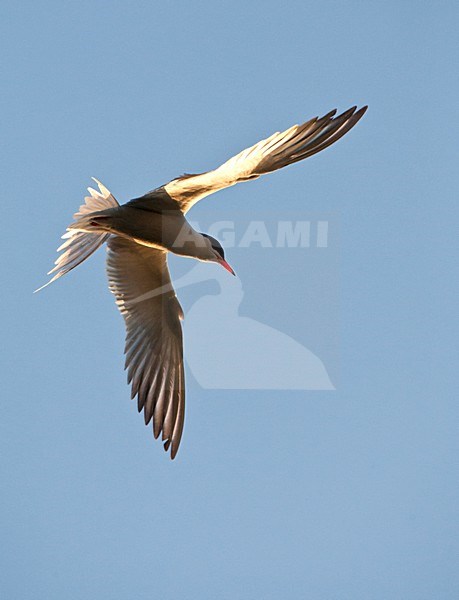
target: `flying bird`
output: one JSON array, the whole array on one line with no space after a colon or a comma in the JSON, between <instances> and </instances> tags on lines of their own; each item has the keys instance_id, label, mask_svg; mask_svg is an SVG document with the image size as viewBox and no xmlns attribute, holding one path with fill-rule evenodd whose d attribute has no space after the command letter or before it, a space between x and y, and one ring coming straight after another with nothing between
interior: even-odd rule
<instances>
[{"instance_id":1,"label":"flying bird","mask_svg":"<svg viewBox=\"0 0 459 600\"><path fill-rule=\"evenodd\" d=\"M185 407L185 387L181 320L183 312L172 285L167 264L168 252L206 262L215 262L234 275L234 271L226 260L224 250L215 238L195 230L186 219L187 212L201 199L224 188L256 178L314 155L337 141L359 121L366 111L366 106L358 110L354 107L336 117L336 109L320 118L316 117L300 125L295 125L283 132L278 132L239 153L214 170L198 174L185 174L121 206L107 188L95 179L98 189L88 188L89 194L63 236L64 242L57 250L61 253L50 273L53 277L42 289L80 264L103 244L107 243L107 271L110 289L124 318L126 330L125 363L131 388L131 398L137 398L139 412L143 411L146 426L152 421L154 437L162 436L164 446L174 460L179 447L183 431Z\"/></svg>"}]
</instances>

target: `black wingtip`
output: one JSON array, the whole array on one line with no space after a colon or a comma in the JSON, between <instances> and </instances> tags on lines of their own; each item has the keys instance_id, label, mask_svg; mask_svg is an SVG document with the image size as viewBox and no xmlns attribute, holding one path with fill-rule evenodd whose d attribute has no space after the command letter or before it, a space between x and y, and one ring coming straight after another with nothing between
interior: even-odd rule
<instances>
[{"instance_id":1,"label":"black wingtip","mask_svg":"<svg viewBox=\"0 0 459 600\"><path fill-rule=\"evenodd\" d=\"M334 109L322 117L316 117L316 120L323 122L331 120L336 121L334 120L340 119L345 120L358 115L358 119L365 113L368 108L368 105L366 105L361 108L357 110L357 105L355 105L335 117L337 113L337 109Z\"/></svg>"},{"instance_id":2,"label":"black wingtip","mask_svg":"<svg viewBox=\"0 0 459 600\"><path fill-rule=\"evenodd\" d=\"M337 109L335 108L328 113L322 117L321 116L320 121L325 121L330 119L336 115L337 111Z\"/></svg>"},{"instance_id":3,"label":"black wingtip","mask_svg":"<svg viewBox=\"0 0 459 600\"><path fill-rule=\"evenodd\" d=\"M357 121L361 119L366 112L368 108L368 105L364 105L366 106L361 107L358 111L354 113L353 118L355 121L356 124L357 122Z\"/></svg>"},{"instance_id":4,"label":"black wingtip","mask_svg":"<svg viewBox=\"0 0 459 600\"><path fill-rule=\"evenodd\" d=\"M341 119L343 122L348 119L354 115L357 108L357 106L354 106L337 116L334 120L335 121Z\"/></svg>"},{"instance_id":5,"label":"black wingtip","mask_svg":"<svg viewBox=\"0 0 459 600\"><path fill-rule=\"evenodd\" d=\"M176 456L178 451L178 447L177 444L173 443L171 439L168 439L163 443L164 449L166 452L170 449L171 450L170 455L170 460L174 460Z\"/></svg>"}]
</instances>

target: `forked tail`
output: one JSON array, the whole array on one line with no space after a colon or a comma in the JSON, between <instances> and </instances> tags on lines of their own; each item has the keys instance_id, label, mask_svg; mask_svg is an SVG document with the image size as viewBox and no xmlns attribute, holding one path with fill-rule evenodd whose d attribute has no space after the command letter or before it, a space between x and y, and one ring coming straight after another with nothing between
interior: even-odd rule
<instances>
[{"instance_id":1,"label":"forked tail","mask_svg":"<svg viewBox=\"0 0 459 600\"><path fill-rule=\"evenodd\" d=\"M92 188L88 188L90 196L85 197L85 204L81 205L78 212L73 215L75 222L70 225L62 238L66 240L57 250L59 252L63 251L55 262L55 267L47 275L55 273L49 282L35 290L36 293L77 266L87 258L105 242L111 233L91 233L84 231L79 231L73 228L80 221L87 222L87 217L91 213L119 206L117 201L105 186L93 178L99 188L100 192Z\"/></svg>"}]
</instances>

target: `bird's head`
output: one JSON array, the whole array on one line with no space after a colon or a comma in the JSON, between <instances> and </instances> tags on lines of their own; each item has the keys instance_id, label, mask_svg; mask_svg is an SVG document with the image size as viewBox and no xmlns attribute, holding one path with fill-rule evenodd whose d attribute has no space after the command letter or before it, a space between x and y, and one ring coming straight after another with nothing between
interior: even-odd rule
<instances>
[{"instance_id":1,"label":"bird's head","mask_svg":"<svg viewBox=\"0 0 459 600\"><path fill-rule=\"evenodd\" d=\"M234 271L230 265L226 262L225 257L224 250L219 241L207 234L203 233L201 234L204 238L204 242L206 246L206 258L205 260L218 263L233 275L236 275Z\"/></svg>"}]
</instances>

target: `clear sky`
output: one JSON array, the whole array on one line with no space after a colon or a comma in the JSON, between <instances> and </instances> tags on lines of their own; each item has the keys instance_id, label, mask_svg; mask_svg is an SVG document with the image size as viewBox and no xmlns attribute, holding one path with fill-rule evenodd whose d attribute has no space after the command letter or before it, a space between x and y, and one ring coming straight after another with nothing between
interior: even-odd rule
<instances>
[{"instance_id":1,"label":"clear sky","mask_svg":"<svg viewBox=\"0 0 459 600\"><path fill-rule=\"evenodd\" d=\"M209 2L79 2L3 2L0 11L2 58L2 312L1 527L1 596L13 600L182 599L451 600L459 598L457 495L457 258L458 2ZM227 249L244 291L240 314L289 334L324 361L337 390L309 391L203 389L187 366L188 389L185 434L177 459L172 463L130 402L123 367L123 325L106 285L103 251L62 280L35 296L31 291L43 283L62 233L95 175L123 202L183 173L204 171L269 134L333 109L368 103L369 111L355 129L333 147L307 161L204 201L190 216L197 219L236 219L247 210L252 218L281 218L283 213L313 221L331 214L330 257L320 269L315 249L294 254ZM215 295L212 281L177 290L186 311L201 294Z\"/></svg>"}]
</instances>

